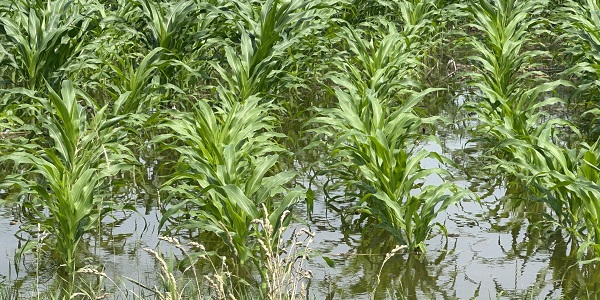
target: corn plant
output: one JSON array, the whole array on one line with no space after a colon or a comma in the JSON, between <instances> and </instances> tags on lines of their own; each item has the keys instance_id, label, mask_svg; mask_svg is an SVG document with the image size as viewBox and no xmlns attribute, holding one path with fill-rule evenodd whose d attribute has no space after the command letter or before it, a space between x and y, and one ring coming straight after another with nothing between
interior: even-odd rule
<instances>
[{"instance_id":1,"label":"corn plant","mask_svg":"<svg viewBox=\"0 0 600 300\"><path fill-rule=\"evenodd\" d=\"M220 238L237 263L236 269L239 273L247 262L254 258L254 252L258 249L255 241L251 239L253 233L251 223L254 219L266 217L278 227L283 225L280 221L281 214L304 195L302 189L290 189L286 187L297 174L291 171L279 172L274 171L280 153L284 150L272 141L277 134L273 132L273 117L268 115L275 107L271 104L253 96L241 102L223 102L220 106L212 107L205 101L198 101L192 114L173 114L174 120L165 125L175 133L162 135L156 141L168 138L174 138L182 144L172 147L182 155L177 165L177 171L170 180L165 183L163 190L173 196L171 202L160 223L162 227L174 215L184 213L188 218L172 224L174 229L190 228L204 233L208 232ZM269 214L265 217L258 207L264 204ZM232 96L221 95L226 99Z\"/></svg>"},{"instance_id":2,"label":"corn plant","mask_svg":"<svg viewBox=\"0 0 600 300\"><path fill-rule=\"evenodd\" d=\"M529 43L531 36L540 20L536 17L547 4L542 1L499 1L492 3L483 0L471 5L470 12L475 23L471 26L484 33L485 43L473 38L470 43L479 55L471 58L478 65L478 72L470 76L477 81L472 84L482 92L480 101L467 104L469 108L477 113L479 134L486 140L495 144L491 151L497 156L498 164L489 167L509 173L524 191L527 199L543 203L549 211L546 220L568 232L576 243L587 241L595 242L597 189L596 183L588 178L593 173L591 168L597 168L593 159L596 148L582 144L580 151L565 149L559 145L559 126L567 127L579 136L579 130L570 122L549 116L543 109L548 106L562 103L562 99L545 96L562 85L570 86L566 81L550 81L542 72L528 69L535 66L531 61L547 53L543 51L523 49L534 46Z\"/></svg>"},{"instance_id":3,"label":"corn plant","mask_svg":"<svg viewBox=\"0 0 600 300\"><path fill-rule=\"evenodd\" d=\"M380 96L387 98L386 93L392 94L404 87L416 86L427 81L432 69L424 63L436 64L431 62L431 55L441 41L441 33L445 24L440 16L442 11L437 6L435 1L400 1L396 2L380 1L381 5L388 7L396 13L389 16L383 16L376 20L355 28L349 27L342 27L340 36L345 43L344 47L347 51L348 58L340 60L336 66L341 70L351 75L352 80L366 80L371 82L367 85L379 93L384 92ZM354 62L349 65L346 60Z\"/></svg>"},{"instance_id":4,"label":"corn plant","mask_svg":"<svg viewBox=\"0 0 600 300\"><path fill-rule=\"evenodd\" d=\"M71 1L58 0L45 2L17 1L11 1L8 13L0 16L0 35L3 35L8 42L4 47L4 52L8 57L10 69L2 74L4 80L15 86L27 88L34 91L45 86L43 81L47 80L53 83L59 83L60 75L59 69L66 67L73 59L86 43L89 35L97 25L98 21L94 6L90 5L87 10L78 4Z\"/></svg>"},{"instance_id":5,"label":"corn plant","mask_svg":"<svg viewBox=\"0 0 600 300\"><path fill-rule=\"evenodd\" d=\"M443 2L432 0L404 0L402 1L380 1L380 3L390 9L391 13L383 15L387 20L395 24L403 26L400 32L404 39L404 43L412 49L418 50L419 57L433 49L427 49L435 46L440 40L437 38L443 33L445 24L443 20L442 11Z\"/></svg>"},{"instance_id":6,"label":"corn plant","mask_svg":"<svg viewBox=\"0 0 600 300\"><path fill-rule=\"evenodd\" d=\"M346 73L348 78L353 82L365 82L365 85L360 84L354 85L359 88L363 87L373 90L380 99L387 99L392 95L408 87L418 85L413 81L414 73L410 71L418 66L419 62L413 58L415 53L406 40L398 31L395 25L391 23L384 24L385 31L377 32L369 39L364 39L359 31L349 28L342 28L342 37L347 43L351 59L357 63L355 64L348 63L345 61L338 61L337 66L341 72ZM379 43L375 43L376 39L380 39ZM366 91L358 91L363 93Z\"/></svg>"},{"instance_id":7,"label":"corn plant","mask_svg":"<svg viewBox=\"0 0 600 300\"><path fill-rule=\"evenodd\" d=\"M207 68L203 63L209 61L212 50L210 46L219 41L222 29L219 27L226 23L219 19L221 14L207 2L186 1L175 3L170 3L144 0L139 2L144 17L136 22L145 21L145 27L137 30L145 36L144 42L149 49L162 48L164 52L163 61L168 59L172 61L163 71L164 75L161 79L163 83L175 83L181 88L187 87L192 88L192 84L197 84L199 78L208 76L197 71ZM132 23L131 27L136 26Z\"/></svg>"},{"instance_id":8,"label":"corn plant","mask_svg":"<svg viewBox=\"0 0 600 300\"><path fill-rule=\"evenodd\" d=\"M200 80L208 77L204 71L208 58L209 33L214 33L210 27L216 17L212 12L204 13L207 3L184 2L171 5L165 2L122 0L100 11L105 17L101 23L102 35L87 47L86 53L95 64L92 70L86 74L89 79L81 83L94 98L99 101L96 106L113 103L113 114L135 114L137 118L154 111L158 111L161 104L180 107L182 103L177 102L180 93L184 92L191 94L205 88L206 84ZM166 99L173 99L170 103L162 102Z\"/></svg>"},{"instance_id":9,"label":"corn plant","mask_svg":"<svg viewBox=\"0 0 600 300\"><path fill-rule=\"evenodd\" d=\"M213 62L213 67L219 74L222 80L221 85L232 91L242 100L259 93L274 93L285 69L292 63L289 53L293 50L292 45L299 42L312 32L310 20L316 17L316 7L321 1L292 0L294 1L269 0L260 6L250 1L234 1L235 9L228 16L236 27L238 32L240 46L239 50L230 46L225 47L226 66Z\"/></svg>"},{"instance_id":10,"label":"corn plant","mask_svg":"<svg viewBox=\"0 0 600 300\"><path fill-rule=\"evenodd\" d=\"M448 174L441 169L423 170L419 161L427 156L443 162L449 162L437 154L422 150L414 154L410 149L416 139L420 137L422 126L434 123L438 118L423 119L415 114L416 105L431 89L418 94L405 89L415 85L411 80L409 69L419 63L411 58L406 44L396 42L400 36L393 25L389 25L389 31L377 45L373 40L366 42L353 30L345 29L345 36L349 46L359 64L357 68L351 64L340 62L340 68L346 76L332 77L333 82L347 91L338 87L334 88L339 107L322 111L328 117L320 117L315 120L325 126L323 133L332 137L335 142L332 154L334 160L339 162L330 167L337 169L348 169L350 178L344 177L344 181L360 187L362 197L356 208L369 217L375 226L383 228L390 233L396 242L407 245L413 250L425 251L424 244L433 226L433 220L438 212L465 196L452 184L443 184L437 187L430 186L420 187L424 178L433 174ZM397 95L408 95L406 99L398 99ZM450 190L457 192L452 196L445 194Z\"/></svg>"},{"instance_id":11,"label":"corn plant","mask_svg":"<svg viewBox=\"0 0 600 300\"><path fill-rule=\"evenodd\" d=\"M395 12L394 7L390 3L390 1L381 1L359 0L353 0L351 1L341 1L335 6L339 11L338 16L351 26L355 26L359 24L368 22L382 15L394 13Z\"/></svg>"},{"instance_id":12,"label":"corn plant","mask_svg":"<svg viewBox=\"0 0 600 300\"><path fill-rule=\"evenodd\" d=\"M129 167L133 158L123 143L123 135L116 124L123 118L105 119L105 106L88 122L86 111L78 102L79 92L70 81L63 81L60 96L48 85L48 97L43 104L47 112L39 116L39 122L48 133L50 147L38 144L24 146L22 150L3 157L3 161L9 160L18 165L29 166L28 172L11 180L8 184L15 183L21 187L24 194L28 195L29 203L24 204L32 218L27 227L37 227L52 234L56 253L66 272L72 275L78 265L77 258L78 247L86 233L96 226L110 211L124 206L111 201L104 191L109 187L110 177Z\"/></svg>"},{"instance_id":13,"label":"corn plant","mask_svg":"<svg viewBox=\"0 0 600 300\"><path fill-rule=\"evenodd\" d=\"M169 4L167 8L162 5L166 3L150 1L141 1L140 4L143 9L144 14L148 20L148 29L146 35L146 41L154 48L160 47L181 55L186 51L194 51L196 47L193 45L199 42L195 37L193 27L196 25L194 21L197 17L198 7L193 1L185 1L177 3Z\"/></svg>"},{"instance_id":14,"label":"corn plant","mask_svg":"<svg viewBox=\"0 0 600 300\"><path fill-rule=\"evenodd\" d=\"M424 186L424 179L429 176L449 176L448 172L440 168L426 169L421 167L420 161L425 158L431 158L443 163L452 164L448 159L436 153L416 149L414 141L431 138L423 134L422 129L444 120L438 117L422 118L417 113L419 104L426 95L438 89L427 89L421 92L410 90L419 86L414 69L421 64L415 57L419 49L390 22L381 21L381 26L377 26L372 38L368 40L363 39L364 32L351 28L343 29L341 35L352 55L342 52L342 58L336 64L340 70L329 77L335 85L331 90L339 102L335 108L321 110L321 116L314 120L323 126L314 132L324 135L334 143L331 152L331 162L327 168L340 178L344 185L357 187L360 200L350 210L361 212L364 218L369 219L371 225L386 230L396 243L407 245L412 250L425 252L424 244L435 225L434 220L438 213L468 194L451 183L444 183L438 186ZM443 230L443 225L437 224Z\"/></svg>"},{"instance_id":15,"label":"corn plant","mask_svg":"<svg viewBox=\"0 0 600 300\"><path fill-rule=\"evenodd\" d=\"M593 126L586 126L581 129L588 131L590 140L595 140L598 136L599 129L597 116L598 114L598 100L600 88L598 81L600 77L600 34L598 31L600 24L600 2L592 0L578 2L572 1L566 2L562 11L560 20L563 21L563 28L565 32L562 37L563 41L567 46L563 53L566 58L569 68L563 72L564 76L574 81L576 88L571 98L571 103L575 105L581 105L589 110L596 116L593 122ZM582 122L587 122L588 115L583 114Z\"/></svg>"},{"instance_id":16,"label":"corn plant","mask_svg":"<svg viewBox=\"0 0 600 300\"><path fill-rule=\"evenodd\" d=\"M155 94L158 84L154 78L158 70L164 65L164 61L161 60L162 48L155 48L142 58L140 63L134 69L132 59L121 58L117 58L117 63L112 64L107 62L114 75L114 83L107 83L107 87L110 87L111 98L116 99L112 107L113 114L117 115L122 114L124 115L132 113L148 113L161 99Z\"/></svg>"},{"instance_id":17,"label":"corn plant","mask_svg":"<svg viewBox=\"0 0 600 300\"><path fill-rule=\"evenodd\" d=\"M436 28L431 24L437 19L437 15L439 12L437 5L437 1L429 0L423 1L401 1L397 3L399 12L400 12L403 28L404 35L414 40L417 39L423 39L425 35L433 34Z\"/></svg>"},{"instance_id":18,"label":"corn plant","mask_svg":"<svg viewBox=\"0 0 600 300\"><path fill-rule=\"evenodd\" d=\"M570 127L576 130L572 124L564 120L550 117L542 108L563 102L558 97L545 97L560 86L569 86L567 81L549 81L543 72L532 69L537 65L531 61L548 54L544 51L526 49L533 46L529 41L541 21L538 16L547 3L539 0L525 1L504 0L493 2L482 0L473 3L468 9L474 23L470 25L483 34L484 42L474 36L469 42L477 55L468 58L475 64L477 71L470 74L472 81L471 85L482 93L477 102L466 103L466 109L475 112L478 120L478 136L492 144L499 144L506 140L505 147L495 147L496 150L502 149L502 153L494 153L501 158L509 160L519 152L532 154L526 161L535 161L535 153L528 150L526 145L535 145L544 138L554 138L554 133L546 134L546 128L553 130L556 125ZM521 143L511 143L518 139Z\"/></svg>"},{"instance_id":19,"label":"corn plant","mask_svg":"<svg viewBox=\"0 0 600 300\"><path fill-rule=\"evenodd\" d=\"M530 149L535 152L538 159L533 162L528 162L518 158L513 161L504 164L503 168L508 169L515 168L529 171L519 173L530 188L533 200L544 203L550 210L551 214L546 214L546 221L556 225L568 233L574 243L583 245L583 253L589 246L596 255L600 252L600 229L598 222L600 207L598 200L600 196L600 150L597 143L589 145L583 141L576 149L566 149L555 145L545 140L539 140L538 144Z\"/></svg>"},{"instance_id":20,"label":"corn plant","mask_svg":"<svg viewBox=\"0 0 600 300\"><path fill-rule=\"evenodd\" d=\"M335 92L340 107L323 111L328 116L315 119L328 128L325 132L329 132L335 140L332 156L341 161L336 168L344 167L355 172L356 179L343 178L362 188L362 197L357 205L361 212L371 219L374 226L382 228L389 232L397 243L407 245L410 249L425 252L424 244L435 224L443 229L443 225L434 222L436 215L451 205L469 194L452 184L446 183L437 186L429 185L423 186L423 180L430 175L450 175L442 168L425 169L419 164L423 158L432 158L444 163L452 163L447 159L435 153L422 149L414 153L409 149L420 133L423 125L433 123L437 118L422 119L413 112L415 107L430 90L419 93L414 93L400 105L394 108L389 108L378 98L375 91L367 88L365 94L360 94L356 88L340 80L336 82L344 86L348 92L336 87Z\"/></svg>"},{"instance_id":21,"label":"corn plant","mask_svg":"<svg viewBox=\"0 0 600 300\"><path fill-rule=\"evenodd\" d=\"M592 76L585 81L597 78L600 73L598 63L600 60L600 34L597 29L600 24L600 2L592 0L578 2L572 1L567 1L564 6L562 18L565 21L564 28L566 32L565 41L570 46L565 50L565 54L569 57L574 66L565 72L566 76L576 75L580 77L578 78ZM582 86L582 90L597 89L597 83L589 82L582 82L589 85Z\"/></svg>"}]
</instances>

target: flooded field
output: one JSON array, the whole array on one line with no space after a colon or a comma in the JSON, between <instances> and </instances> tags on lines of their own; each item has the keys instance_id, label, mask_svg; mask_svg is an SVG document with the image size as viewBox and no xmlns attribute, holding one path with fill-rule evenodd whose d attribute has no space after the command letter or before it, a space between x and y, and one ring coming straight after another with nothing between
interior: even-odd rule
<instances>
[{"instance_id":1,"label":"flooded field","mask_svg":"<svg viewBox=\"0 0 600 300\"><path fill-rule=\"evenodd\" d=\"M0 0L0 300L9 299L271 299L600 299L600 34L600 0L488 0L452 1L428 0L369 1L355 0L109 0Z\"/></svg>"},{"instance_id":2,"label":"flooded field","mask_svg":"<svg viewBox=\"0 0 600 300\"><path fill-rule=\"evenodd\" d=\"M307 226L316 235L310 246L313 251L306 268L312 272L308 293L309 299L521 299L594 298L600 288L599 270L579 265L560 235L544 239L532 226L538 212L511 205L511 199L499 178L486 178L472 177L455 168L452 180L461 187L470 189L482 197L479 201L462 201L450 207L435 220L445 225L448 232L447 239L439 231L427 242L427 254L398 253L382 265L386 254L385 249L375 241L364 240L362 230L369 234L359 223L359 216L353 215L351 224L345 224L342 220L346 215L342 209L351 207L344 198L328 203L319 184L326 180L317 176L313 189L316 196L314 208L310 221L292 222L285 237L295 229ZM103 287L117 298L144 294L144 290L126 277L149 286L160 284L156 260L142 249L147 248L168 251L177 251L157 238L161 235L157 227L162 216L151 198L157 194L146 195L142 193L128 195L136 204L137 213L115 215L114 220L105 222L99 239L90 236L90 267L102 263L102 269L114 282L102 282ZM54 272L51 266L48 270L43 258L40 266L35 254L28 255L15 266L15 255L29 236L20 232L14 207L6 206L1 209L0 233L2 260L0 275L3 282L19 288L21 296L32 297L37 293L52 288ZM434 144L421 145L427 150L439 152L463 161L467 171L478 175L481 151L470 144L467 137L442 130L438 134L444 147ZM299 204L293 210L298 219L306 214L306 206ZM435 160L425 160L421 163L427 168L439 167ZM149 188L160 179L150 176L144 185ZM432 177L427 180L432 184L439 183L440 178ZM343 195L343 191L333 191L333 195Z\"/></svg>"}]
</instances>

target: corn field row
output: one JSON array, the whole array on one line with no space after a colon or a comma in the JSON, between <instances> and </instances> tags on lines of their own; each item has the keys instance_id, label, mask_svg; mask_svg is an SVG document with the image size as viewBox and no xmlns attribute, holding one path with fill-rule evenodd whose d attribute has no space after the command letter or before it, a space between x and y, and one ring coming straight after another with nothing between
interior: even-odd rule
<instances>
[{"instance_id":1,"label":"corn field row","mask_svg":"<svg viewBox=\"0 0 600 300\"><path fill-rule=\"evenodd\" d=\"M160 236L181 237L196 244L188 249L177 240L166 240L187 253L178 266L188 271L203 262L231 276L221 282L206 275L210 289L204 291L195 273L198 294L190 295L173 276L174 270L164 267L164 289L156 292L157 299L215 298L292 299L300 295L308 275L300 272L297 257L309 259L309 245L285 259L283 236L292 220L308 221L316 200L314 188L321 185L300 178L326 178L323 192L342 191L343 207L335 208L357 217L365 237L377 236L384 253L400 251L403 256L421 256L428 251L426 243L433 234L449 235L439 215L452 205L481 200L479 193L456 185L452 178L462 166L442 153L426 150L421 144L439 144L437 129L472 124L462 129L484 155L469 158L480 166L478 177L500 177L512 204L532 213L531 230L564 238L581 265L596 265L600 259L600 43L600 1L490 0L451 1L437 0L232 0L0 0L0 204L15 210L21 231L31 237L14 257L18 260L44 250L55 264L57 280L66 283L58 290L56 298L87 298L80 286L89 286L81 270L87 270L82 254L102 232L103 224L121 212L139 213L135 201L125 201L118 195L139 189L139 184L156 185L154 205L161 213ZM469 99L451 114L439 109L461 95ZM436 161L440 167L427 169L421 162L425 159ZM319 232L301 231L296 236L310 238ZM440 178L441 184L429 184L431 177ZM162 263L169 259L150 251ZM300 206L308 215L297 213Z\"/></svg>"}]
</instances>

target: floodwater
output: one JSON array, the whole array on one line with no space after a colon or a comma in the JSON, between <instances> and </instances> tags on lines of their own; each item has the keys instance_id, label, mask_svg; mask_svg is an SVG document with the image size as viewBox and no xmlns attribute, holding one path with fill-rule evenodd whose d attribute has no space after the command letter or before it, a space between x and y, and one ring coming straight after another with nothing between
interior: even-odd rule
<instances>
[{"instance_id":1,"label":"floodwater","mask_svg":"<svg viewBox=\"0 0 600 300\"><path fill-rule=\"evenodd\" d=\"M291 228L308 226L316 235L311 245L313 255L306 266L313 274L309 290L309 299L519 299L594 298L600 295L600 271L596 264L578 265L569 245L559 233L549 235L536 225L541 213L536 207L520 205L503 185L501 179L486 177L482 170L486 163L481 157L483 152L457 129L452 127L439 129L435 132L442 144L428 143L420 146L432 151L440 152L454 160L461 168L450 168L455 183L478 194L481 201L467 200L451 207L437 217L437 221L447 227L448 239L436 231L427 243L428 251L425 255L398 253L382 265L386 253L379 246L368 230L356 225L344 226L340 212L352 205L352 199L339 198L327 204L321 187L312 185L316 198L311 220L293 223ZM160 249L158 226L160 213L157 209L157 180L150 169L144 184L123 192L124 198L135 202L138 212L116 215L114 219L106 219L101 233L89 238L91 263L103 264L105 273L115 282L104 282L108 289L117 289L123 295L132 296L137 287L123 275L150 286L157 285L157 263L143 248ZM16 285L23 296L32 296L37 291L46 289L52 281L38 264L34 254L26 256L15 269L14 254L29 236L18 232L19 224L11 224L16 214L14 207L8 205L0 208L0 283ZM298 219L306 220L306 208L301 204L293 211ZM425 167L438 167L437 162L427 160L422 162ZM432 177L427 180L428 185L440 182L440 178ZM330 195L341 195L341 191L330 191ZM332 260L333 266L327 264L326 259ZM317 183L325 181L317 176ZM37 277L36 270L41 270Z\"/></svg>"},{"instance_id":2,"label":"floodwater","mask_svg":"<svg viewBox=\"0 0 600 300\"><path fill-rule=\"evenodd\" d=\"M554 268L549 266L552 255L551 249L527 239L528 221L517 213L503 210L502 199L505 195L505 188L475 179L467 179L457 174L453 182L464 188L469 188L484 196L480 201L464 201L450 208L438 216L437 221L445 225L450 235L447 240L439 233L428 241L426 255L397 254L381 268L385 253L369 252L370 248L362 246L360 232L340 232L341 216L334 211L326 209L322 200L315 210L312 225L317 237L312 245L315 251L332 259L336 263L334 268L329 267L325 261L316 257L310 262L310 268L316 275L314 281L317 285L312 292L316 299L365 299L405 299L538 299L553 298L562 295L562 289L554 277ZM461 141L456 135L446 142L448 155L465 147L466 140ZM431 151L441 151L440 146L429 144L424 147ZM424 160L423 165L429 167L437 167L437 163ZM375 290L376 278L381 269L381 281ZM432 178L428 183L434 184L440 179Z\"/></svg>"}]
</instances>

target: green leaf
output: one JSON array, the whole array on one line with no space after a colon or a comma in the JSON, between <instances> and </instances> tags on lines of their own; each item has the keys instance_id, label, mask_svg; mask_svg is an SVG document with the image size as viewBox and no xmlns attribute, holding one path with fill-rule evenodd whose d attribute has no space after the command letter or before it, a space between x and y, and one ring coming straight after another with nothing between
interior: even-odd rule
<instances>
[{"instance_id":1,"label":"green leaf","mask_svg":"<svg viewBox=\"0 0 600 300\"><path fill-rule=\"evenodd\" d=\"M323 259L327 264L330 268L335 268L335 264L333 260L328 257L325 256L321 256Z\"/></svg>"},{"instance_id":2,"label":"green leaf","mask_svg":"<svg viewBox=\"0 0 600 300\"><path fill-rule=\"evenodd\" d=\"M243 192L239 187L232 184L227 185L222 187L227 195L228 199L232 201L232 203L241 208L244 213L248 215L251 219L255 219L259 218L259 214L258 210L256 206Z\"/></svg>"}]
</instances>

